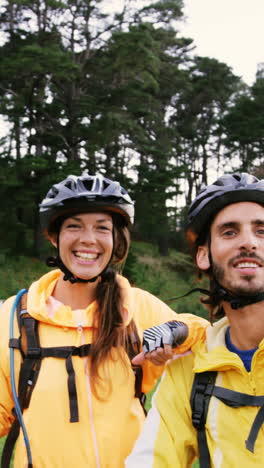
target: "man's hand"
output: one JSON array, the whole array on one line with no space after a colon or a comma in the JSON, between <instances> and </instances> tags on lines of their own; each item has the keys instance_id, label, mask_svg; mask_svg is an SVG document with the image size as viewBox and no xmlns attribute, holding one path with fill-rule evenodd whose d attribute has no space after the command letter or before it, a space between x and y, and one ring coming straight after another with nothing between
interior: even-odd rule
<instances>
[{"instance_id":1,"label":"man's hand","mask_svg":"<svg viewBox=\"0 0 264 468\"><path fill-rule=\"evenodd\" d=\"M164 365L167 360L172 358L173 354L173 349L180 345L186 338L188 334L188 326L182 322L174 321L170 321L161 325L155 326L148 329L143 332L143 352L133 358L132 363L136 365L140 365L147 359L156 365Z\"/></svg>"}]
</instances>

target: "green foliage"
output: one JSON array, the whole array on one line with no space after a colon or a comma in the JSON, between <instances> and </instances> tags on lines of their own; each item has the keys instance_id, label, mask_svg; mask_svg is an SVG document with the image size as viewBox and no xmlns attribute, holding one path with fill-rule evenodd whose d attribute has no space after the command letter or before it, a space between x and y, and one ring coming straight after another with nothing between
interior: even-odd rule
<instances>
[{"instance_id":1,"label":"green foliage","mask_svg":"<svg viewBox=\"0 0 264 468\"><path fill-rule=\"evenodd\" d=\"M3 438L0 438L0 452L2 452L3 446L5 441L5 437L1 437Z\"/></svg>"},{"instance_id":2,"label":"green foliage","mask_svg":"<svg viewBox=\"0 0 264 468\"><path fill-rule=\"evenodd\" d=\"M32 282L38 279L42 274L46 273L49 269L46 265L35 258L30 258L21 256L16 258L10 258L9 254L0 253L0 299L4 300L10 296L14 295L21 289L28 288Z\"/></svg>"},{"instance_id":3,"label":"green foliage","mask_svg":"<svg viewBox=\"0 0 264 468\"><path fill-rule=\"evenodd\" d=\"M208 318L208 313L199 301L199 294L195 293L189 296L177 299L183 295L193 288L197 287L206 288L208 284L206 280L198 282L197 275L189 255L170 249L168 257L160 257L157 246L149 243L133 241L123 273L129 279L132 284L148 291L157 296L168 304L173 309L180 313L190 313Z\"/></svg>"},{"instance_id":4,"label":"green foliage","mask_svg":"<svg viewBox=\"0 0 264 468\"><path fill-rule=\"evenodd\" d=\"M35 2L31 0L18 0L1 4L0 15L3 37L0 49L0 115L9 125L7 135L1 139L0 154L0 198L4 200L0 216L0 238L2 250L12 255L40 255L42 247L38 230L38 204L49 187L70 173L80 173L86 168L92 173L101 172L122 182L131 192L136 204L136 218L135 233L138 239L156 242L160 254L166 257L177 236L183 244L178 224L179 214L178 197L183 178L186 188L185 198L188 206L201 184L207 182L208 160L213 161L218 172L226 168L226 163L235 159L236 168L257 170L263 162L263 71L259 70L256 83L247 90L227 65L209 57L191 56L192 39L181 37L177 29L177 21L183 17L183 0L164 0L145 2L143 8L134 8L131 2L125 2L122 12L105 13L102 0L65 2L54 0ZM143 265L137 275L148 278L148 265ZM162 289L158 276L153 290Z\"/></svg>"},{"instance_id":5,"label":"green foliage","mask_svg":"<svg viewBox=\"0 0 264 468\"><path fill-rule=\"evenodd\" d=\"M0 438L0 456L1 458L2 451L5 443L6 437L7 436ZM14 464L14 455L13 453L10 464L10 468L13 468Z\"/></svg>"},{"instance_id":6,"label":"green foliage","mask_svg":"<svg viewBox=\"0 0 264 468\"><path fill-rule=\"evenodd\" d=\"M199 468L200 464L199 466L199 461L197 461L199 460L195 461L192 467L193 468Z\"/></svg>"},{"instance_id":7,"label":"green foliage","mask_svg":"<svg viewBox=\"0 0 264 468\"><path fill-rule=\"evenodd\" d=\"M226 137L227 148L226 157L233 158L234 154L239 155L240 163L240 170L249 172L253 170L257 167L261 167L263 162L264 120L263 116L264 108L264 101L263 97L264 87L264 79L260 75L252 87L252 92L245 95L238 95L233 104L223 118L223 126Z\"/></svg>"},{"instance_id":8,"label":"green foliage","mask_svg":"<svg viewBox=\"0 0 264 468\"><path fill-rule=\"evenodd\" d=\"M155 17L156 21L159 22L161 21L170 23L171 20L175 21L178 18L182 17L183 13L182 11L183 7L183 0L161 0L152 3L146 7L141 10L142 12L146 12L153 17Z\"/></svg>"}]
</instances>

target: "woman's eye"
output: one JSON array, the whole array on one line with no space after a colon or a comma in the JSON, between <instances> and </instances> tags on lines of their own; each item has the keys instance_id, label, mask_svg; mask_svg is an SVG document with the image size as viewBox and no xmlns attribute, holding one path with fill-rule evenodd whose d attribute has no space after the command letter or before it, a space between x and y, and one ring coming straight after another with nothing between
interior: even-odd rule
<instances>
[{"instance_id":1,"label":"woman's eye","mask_svg":"<svg viewBox=\"0 0 264 468\"><path fill-rule=\"evenodd\" d=\"M66 226L66 228L71 229L78 229L79 227L79 225L77 224L70 224Z\"/></svg>"}]
</instances>

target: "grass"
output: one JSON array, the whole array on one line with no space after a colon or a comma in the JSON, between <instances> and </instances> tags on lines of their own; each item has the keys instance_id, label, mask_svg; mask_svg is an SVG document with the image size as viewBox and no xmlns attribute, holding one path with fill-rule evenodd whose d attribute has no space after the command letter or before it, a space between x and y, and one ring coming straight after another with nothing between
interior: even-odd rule
<instances>
[{"instance_id":1,"label":"grass","mask_svg":"<svg viewBox=\"0 0 264 468\"><path fill-rule=\"evenodd\" d=\"M1 439L0 437L0 451L2 454L2 451L6 437L2 437Z\"/></svg>"},{"instance_id":2,"label":"grass","mask_svg":"<svg viewBox=\"0 0 264 468\"><path fill-rule=\"evenodd\" d=\"M193 288L198 286L197 281L197 275L189 255L177 251L173 249L169 252L169 256L165 257L159 256L157 249L151 244L140 242L133 242L131 248L124 271L125 274L133 284L152 293L168 304L179 313L191 313L205 317L207 317L207 313L204 308L199 302L197 293L180 299L171 299L183 295L188 291ZM201 282L200 287L206 287L206 282Z\"/></svg>"},{"instance_id":3,"label":"grass","mask_svg":"<svg viewBox=\"0 0 264 468\"><path fill-rule=\"evenodd\" d=\"M197 294L192 295L178 300L169 300L172 298L183 295L192 288L197 286L197 279L189 256L175 250L171 250L168 257L160 257L156 247L151 244L140 242L133 242L124 269L123 273L130 281L134 285L147 290L169 304L174 309L179 313L192 313L203 316L207 315L205 310L198 300ZM21 288L28 288L31 283L36 280L43 274L51 270L42 262L36 258L30 258L21 256L14 258L2 255L0 250L0 299L5 299L10 296L16 294Z\"/></svg>"},{"instance_id":4,"label":"grass","mask_svg":"<svg viewBox=\"0 0 264 468\"><path fill-rule=\"evenodd\" d=\"M28 288L31 283L39 278L43 274L50 270L44 263L39 260L35 258L30 258L21 256L16 258L4 257L4 261L0 255L0 299L5 299L12 295L16 294L19 290L24 288Z\"/></svg>"}]
</instances>

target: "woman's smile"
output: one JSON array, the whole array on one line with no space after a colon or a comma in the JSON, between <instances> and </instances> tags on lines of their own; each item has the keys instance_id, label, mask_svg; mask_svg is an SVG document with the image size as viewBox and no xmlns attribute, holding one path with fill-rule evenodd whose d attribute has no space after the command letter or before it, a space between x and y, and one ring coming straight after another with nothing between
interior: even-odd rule
<instances>
[{"instance_id":1,"label":"woman's smile","mask_svg":"<svg viewBox=\"0 0 264 468\"><path fill-rule=\"evenodd\" d=\"M63 222L59 236L59 250L61 259L67 268L77 277L85 279L89 279L99 275L105 269L112 257L113 245L113 225L112 216L107 213L90 213L78 214L68 218Z\"/></svg>"},{"instance_id":2,"label":"woman's smile","mask_svg":"<svg viewBox=\"0 0 264 468\"><path fill-rule=\"evenodd\" d=\"M98 253L90 252L78 251L74 251L73 254L79 259L86 262L92 262L98 259L100 254Z\"/></svg>"}]
</instances>

